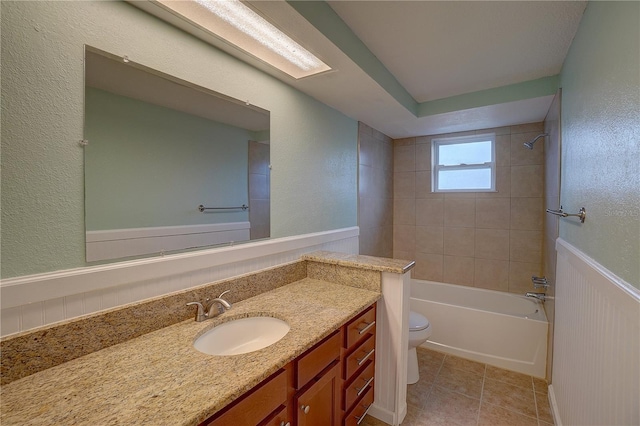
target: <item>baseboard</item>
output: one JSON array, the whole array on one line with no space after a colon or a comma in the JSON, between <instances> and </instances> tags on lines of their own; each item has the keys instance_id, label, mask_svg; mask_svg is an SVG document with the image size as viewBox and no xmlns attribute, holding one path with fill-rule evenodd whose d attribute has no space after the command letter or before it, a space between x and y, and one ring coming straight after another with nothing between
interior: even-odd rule
<instances>
[{"instance_id":1,"label":"baseboard","mask_svg":"<svg viewBox=\"0 0 640 426\"><path fill-rule=\"evenodd\" d=\"M399 422L394 423L395 418L394 413L384 409L378 406L374 403L369 409L368 414L373 417L390 425L394 426L399 424ZM406 416L406 410L405 413Z\"/></svg>"},{"instance_id":2,"label":"baseboard","mask_svg":"<svg viewBox=\"0 0 640 426\"><path fill-rule=\"evenodd\" d=\"M558 426L562 426L562 423L558 407L555 396L554 390L552 385L548 385L548 400L550 405L553 418L554 422L554 425Z\"/></svg>"}]
</instances>

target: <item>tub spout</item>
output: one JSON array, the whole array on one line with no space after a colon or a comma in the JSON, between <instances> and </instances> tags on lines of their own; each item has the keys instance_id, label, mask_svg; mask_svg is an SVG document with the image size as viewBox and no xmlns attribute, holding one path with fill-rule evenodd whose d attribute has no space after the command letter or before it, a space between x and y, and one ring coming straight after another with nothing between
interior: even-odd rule
<instances>
[{"instance_id":1,"label":"tub spout","mask_svg":"<svg viewBox=\"0 0 640 426\"><path fill-rule=\"evenodd\" d=\"M542 302L544 302L546 297L545 293L530 292L526 292L528 293L525 293L525 297L530 297L535 298L541 301Z\"/></svg>"}]
</instances>

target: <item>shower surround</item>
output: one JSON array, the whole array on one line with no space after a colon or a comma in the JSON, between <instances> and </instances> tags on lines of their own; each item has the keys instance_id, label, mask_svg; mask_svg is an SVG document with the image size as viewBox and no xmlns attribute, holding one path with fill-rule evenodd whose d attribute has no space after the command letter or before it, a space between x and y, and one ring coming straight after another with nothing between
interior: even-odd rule
<instances>
[{"instance_id":1,"label":"shower surround","mask_svg":"<svg viewBox=\"0 0 640 426\"><path fill-rule=\"evenodd\" d=\"M393 252L395 258L409 258L417 260L412 278L517 293L532 291L531 275L541 275L544 202L544 144L536 144L533 150L525 149L523 145L544 131L544 123L530 123L505 127L439 135L424 136L394 140L394 173ZM431 142L432 138L463 136L484 133L496 133L496 178L497 192L467 193L431 193Z\"/></svg>"}]
</instances>

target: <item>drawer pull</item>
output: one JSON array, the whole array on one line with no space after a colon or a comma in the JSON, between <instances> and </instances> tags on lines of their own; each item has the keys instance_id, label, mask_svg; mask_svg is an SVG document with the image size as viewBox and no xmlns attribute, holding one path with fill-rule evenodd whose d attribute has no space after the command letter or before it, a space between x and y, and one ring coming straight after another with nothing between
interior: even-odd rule
<instances>
[{"instance_id":1,"label":"drawer pull","mask_svg":"<svg viewBox=\"0 0 640 426\"><path fill-rule=\"evenodd\" d=\"M366 408L365 412L361 415L363 416L354 416L357 420L357 425L358 425L363 421L367 414L372 404L368 404L370 405L365 406Z\"/></svg>"},{"instance_id":2,"label":"drawer pull","mask_svg":"<svg viewBox=\"0 0 640 426\"><path fill-rule=\"evenodd\" d=\"M280 424L280 426L291 426L290 422L286 422L286 424L283 420Z\"/></svg>"},{"instance_id":3,"label":"drawer pull","mask_svg":"<svg viewBox=\"0 0 640 426\"><path fill-rule=\"evenodd\" d=\"M360 396L368 387L374 379L374 377L371 377L371 378L367 380L365 384L360 388L356 388L357 392L357 395L355 396Z\"/></svg>"},{"instance_id":4,"label":"drawer pull","mask_svg":"<svg viewBox=\"0 0 640 426\"><path fill-rule=\"evenodd\" d=\"M365 325L365 327L361 329L358 329L359 335L361 335L367 331L368 330L375 325L376 321L375 320L370 323L364 323Z\"/></svg>"},{"instance_id":5,"label":"drawer pull","mask_svg":"<svg viewBox=\"0 0 640 426\"><path fill-rule=\"evenodd\" d=\"M304 413L304 414L308 414L310 410L310 406L308 405L304 406L306 405L301 405L300 408Z\"/></svg>"},{"instance_id":6,"label":"drawer pull","mask_svg":"<svg viewBox=\"0 0 640 426\"><path fill-rule=\"evenodd\" d=\"M374 353L375 349L372 349L371 351L366 354L363 358L357 358L358 364L359 367L361 365Z\"/></svg>"}]
</instances>

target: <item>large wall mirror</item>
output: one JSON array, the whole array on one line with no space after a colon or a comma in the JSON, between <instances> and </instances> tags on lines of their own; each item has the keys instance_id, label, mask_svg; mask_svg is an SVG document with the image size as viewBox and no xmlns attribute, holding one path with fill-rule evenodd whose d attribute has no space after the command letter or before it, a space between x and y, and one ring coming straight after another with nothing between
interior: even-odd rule
<instances>
[{"instance_id":1,"label":"large wall mirror","mask_svg":"<svg viewBox=\"0 0 640 426\"><path fill-rule=\"evenodd\" d=\"M85 46L85 198L86 254L88 262L154 255L217 245L267 238L270 234L269 112L114 55Z\"/></svg>"}]
</instances>

